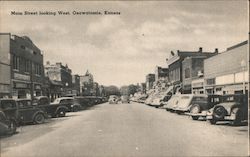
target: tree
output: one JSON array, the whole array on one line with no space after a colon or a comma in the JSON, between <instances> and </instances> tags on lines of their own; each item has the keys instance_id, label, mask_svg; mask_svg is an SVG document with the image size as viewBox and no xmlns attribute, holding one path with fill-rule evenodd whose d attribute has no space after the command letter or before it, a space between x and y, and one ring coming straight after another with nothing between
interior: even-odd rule
<instances>
[{"instance_id":1,"label":"tree","mask_svg":"<svg viewBox=\"0 0 250 157\"><path fill-rule=\"evenodd\" d=\"M104 89L104 90L106 94L106 96L115 95L120 95L120 93L119 88L113 85L109 86L105 86Z\"/></svg>"}]
</instances>

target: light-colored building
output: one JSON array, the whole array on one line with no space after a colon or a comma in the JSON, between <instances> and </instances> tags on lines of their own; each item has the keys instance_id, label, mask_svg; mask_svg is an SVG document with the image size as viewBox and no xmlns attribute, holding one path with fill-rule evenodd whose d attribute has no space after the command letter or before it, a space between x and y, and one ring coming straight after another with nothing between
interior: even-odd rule
<instances>
[{"instance_id":1,"label":"light-colored building","mask_svg":"<svg viewBox=\"0 0 250 157\"><path fill-rule=\"evenodd\" d=\"M248 92L249 73L249 69L248 60L249 56L248 41L243 42L228 48L227 49L226 51L205 60L204 63L204 69L205 89L206 93L225 94L239 93Z\"/></svg>"}]
</instances>

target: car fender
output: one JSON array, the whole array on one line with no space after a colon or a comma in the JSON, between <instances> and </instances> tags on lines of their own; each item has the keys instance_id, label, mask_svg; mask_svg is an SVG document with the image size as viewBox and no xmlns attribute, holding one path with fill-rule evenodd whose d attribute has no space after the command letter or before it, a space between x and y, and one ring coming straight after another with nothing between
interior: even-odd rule
<instances>
[{"instance_id":1,"label":"car fender","mask_svg":"<svg viewBox=\"0 0 250 157\"><path fill-rule=\"evenodd\" d=\"M33 121L34 119L37 114L41 114L44 115L45 119L46 118L48 117L45 112L44 112L40 110L41 111L37 111L33 114L32 119Z\"/></svg>"},{"instance_id":2,"label":"car fender","mask_svg":"<svg viewBox=\"0 0 250 157\"><path fill-rule=\"evenodd\" d=\"M227 112L229 115L231 113L232 109L239 106L240 105L234 102L229 102L231 103L221 103L217 105L216 104L214 108L219 107L223 107Z\"/></svg>"},{"instance_id":3,"label":"car fender","mask_svg":"<svg viewBox=\"0 0 250 157\"><path fill-rule=\"evenodd\" d=\"M55 114L60 110L62 109L66 111L67 112L70 110L65 106L58 106L55 112Z\"/></svg>"}]
</instances>

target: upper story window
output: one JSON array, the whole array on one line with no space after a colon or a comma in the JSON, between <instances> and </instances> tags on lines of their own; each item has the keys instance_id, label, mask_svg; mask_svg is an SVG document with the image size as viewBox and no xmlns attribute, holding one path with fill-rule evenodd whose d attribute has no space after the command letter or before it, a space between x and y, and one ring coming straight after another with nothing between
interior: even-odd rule
<instances>
[{"instance_id":1,"label":"upper story window","mask_svg":"<svg viewBox=\"0 0 250 157\"><path fill-rule=\"evenodd\" d=\"M20 70L20 57L19 57L15 55L13 55L13 69Z\"/></svg>"},{"instance_id":2,"label":"upper story window","mask_svg":"<svg viewBox=\"0 0 250 157\"><path fill-rule=\"evenodd\" d=\"M34 63L35 74L37 75L41 75L42 73L42 66L39 64Z\"/></svg>"},{"instance_id":3,"label":"upper story window","mask_svg":"<svg viewBox=\"0 0 250 157\"><path fill-rule=\"evenodd\" d=\"M31 61L29 60L25 60L25 72L28 72L29 74L31 67Z\"/></svg>"},{"instance_id":4,"label":"upper story window","mask_svg":"<svg viewBox=\"0 0 250 157\"><path fill-rule=\"evenodd\" d=\"M184 72L185 72L185 78L190 78L190 69L188 68L186 68Z\"/></svg>"}]
</instances>

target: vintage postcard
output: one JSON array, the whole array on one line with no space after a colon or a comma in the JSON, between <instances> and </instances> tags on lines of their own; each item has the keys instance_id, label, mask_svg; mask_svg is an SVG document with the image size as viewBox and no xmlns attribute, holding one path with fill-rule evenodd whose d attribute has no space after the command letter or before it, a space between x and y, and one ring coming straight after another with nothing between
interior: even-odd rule
<instances>
[{"instance_id":1,"label":"vintage postcard","mask_svg":"<svg viewBox=\"0 0 250 157\"><path fill-rule=\"evenodd\" d=\"M249 0L217 0L207 1L203 0L129 1L48 1L0 1L0 157L151 157L184 156L249 156L249 60Z\"/></svg>"}]
</instances>

